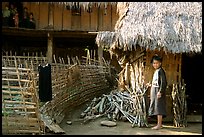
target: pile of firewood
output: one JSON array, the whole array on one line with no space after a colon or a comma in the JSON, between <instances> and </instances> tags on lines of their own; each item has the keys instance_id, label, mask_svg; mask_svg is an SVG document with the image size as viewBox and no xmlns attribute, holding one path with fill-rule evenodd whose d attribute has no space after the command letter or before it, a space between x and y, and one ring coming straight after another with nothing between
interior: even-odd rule
<instances>
[{"instance_id":1,"label":"pile of firewood","mask_svg":"<svg viewBox=\"0 0 204 137\"><path fill-rule=\"evenodd\" d=\"M112 121L123 120L121 121L126 121L128 120L132 125L133 128L136 124L139 127L148 127L147 118L146 108L145 93L147 89L143 90L145 91L139 93L135 93L127 91L122 91L114 90L109 93L111 94L106 95L104 94L100 97L96 98L96 97L92 100L88 107L81 113L80 118L83 118L85 123L88 121L98 118L98 117L107 116L108 119Z\"/></svg>"},{"instance_id":2,"label":"pile of firewood","mask_svg":"<svg viewBox=\"0 0 204 137\"><path fill-rule=\"evenodd\" d=\"M187 111L187 104L185 90L186 92L185 84L180 83L178 84L173 84L172 95L173 108L174 124L175 127L186 127L187 125L187 119L186 115Z\"/></svg>"}]
</instances>

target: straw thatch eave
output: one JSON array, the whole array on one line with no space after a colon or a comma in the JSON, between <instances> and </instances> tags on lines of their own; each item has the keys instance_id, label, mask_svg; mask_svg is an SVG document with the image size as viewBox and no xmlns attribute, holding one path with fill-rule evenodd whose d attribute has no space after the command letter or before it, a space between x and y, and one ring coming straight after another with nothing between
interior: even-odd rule
<instances>
[{"instance_id":1,"label":"straw thatch eave","mask_svg":"<svg viewBox=\"0 0 204 137\"><path fill-rule=\"evenodd\" d=\"M73 6L77 6L78 8L80 7L84 9L85 10L86 10L93 7L98 7L96 8L104 7L106 9L108 5L111 5L116 6L117 4L117 2L48 2L48 3L58 6L66 6L71 9ZM38 4L41 2L35 2Z\"/></svg>"},{"instance_id":2,"label":"straw thatch eave","mask_svg":"<svg viewBox=\"0 0 204 137\"><path fill-rule=\"evenodd\" d=\"M163 49L166 51L173 53L197 53L201 52L202 46L202 2L131 2L129 3L118 3L117 8L119 14L119 18L115 26L115 32L102 32L97 34L96 43L100 46L110 46L110 49L123 49L124 51L129 50L131 51L137 47L136 44L144 48L152 50L159 49ZM115 40L110 40L113 36ZM107 37L111 36L110 38ZM104 38L106 39L99 39Z\"/></svg>"}]
</instances>

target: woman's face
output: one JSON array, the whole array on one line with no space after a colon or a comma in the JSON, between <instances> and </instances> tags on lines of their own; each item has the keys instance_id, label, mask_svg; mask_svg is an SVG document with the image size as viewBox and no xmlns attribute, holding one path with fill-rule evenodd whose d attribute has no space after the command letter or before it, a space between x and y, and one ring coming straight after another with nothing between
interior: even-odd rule
<instances>
[{"instance_id":1,"label":"woman's face","mask_svg":"<svg viewBox=\"0 0 204 137\"><path fill-rule=\"evenodd\" d=\"M161 66L161 62L156 60L153 60L153 65L154 69L157 69Z\"/></svg>"}]
</instances>

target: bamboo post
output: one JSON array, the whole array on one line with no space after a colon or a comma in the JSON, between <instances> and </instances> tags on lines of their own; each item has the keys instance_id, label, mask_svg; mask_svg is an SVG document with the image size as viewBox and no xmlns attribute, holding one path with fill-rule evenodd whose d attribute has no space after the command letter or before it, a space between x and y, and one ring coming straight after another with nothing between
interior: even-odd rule
<instances>
[{"instance_id":1,"label":"bamboo post","mask_svg":"<svg viewBox=\"0 0 204 137\"><path fill-rule=\"evenodd\" d=\"M40 51L40 56L43 57L42 51L41 53Z\"/></svg>"},{"instance_id":2,"label":"bamboo post","mask_svg":"<svg viewBox=\"0 0 204 137\"><path fill-rule=\"evenodd\" d=\"M88 49L87 52L86 65L90 64L89 63L89 56L90 54Z\"/></svg>"},{"instance_id":3,"label":"bamboo post","mask_svg":"<svg viewBox=\"0 0 204 137\"><path fill-rule=\"evenodd\" d=\"M88 50L88 63L90 66L91 62L91 57L90 50Z\"/></svg>"},{"instance_id":4,"label":"bamboo post","mask_svg":"<svg viewBox=\"0 0 204 137\"><path fill-rule=\"evenodd\" d=\"M49 31L47 35L48 35L48 40L47 44L48 42L47 47L47 53L48 63L52 63L53 47L53 37L51 33L50 35Z\"/></svg>"},{"instance_id":5,"label":"bamboo post","mask_svg":"<svg viewBox=\"0 0 204 137\"><path fill-rule=\"evenodd\" d=\"M99 65L101 65L102 67L103 63L102 59L103 55L103 49L100 45L98 48L98 55Z\"/></svg>"},{"instance_id":6,"label":"bamboo post","mask_svg":"<svg viewBox=\"0 0 204 137\"><path fill-rule=\"evenodd\" d=\"M76 59L79 65L81 65L80 60L79 61L78 56L76 56Z\"/></svg>"},{"instance_id":7,"label":"bamboo post","mask_svg":"<svg viewBox=\"0 0 204 137\"><path fill-rule=\"evenodd\" d=\"M96 54L96 50L94 50L94 64L95 66Z\"/></svg>"},{"instance_id":8,"label":"bamboo post","mask_svg":"<svg viewBox=\"0 0 204 137\"><path fill-rule=\"evenodd\" d=\"M67 54L68 65L72 64L70 62L70 58Z\"/></svg>"},{"instance_id":9,"label":"bamboo post","mask_svg":"<svg viewBox=\"0 0 204 137\"><path fill-rule=\"evenodd\" d=\"M60 56L59 59L60 64L62 64L62 61Z\"/></svg>"}]
</instances>

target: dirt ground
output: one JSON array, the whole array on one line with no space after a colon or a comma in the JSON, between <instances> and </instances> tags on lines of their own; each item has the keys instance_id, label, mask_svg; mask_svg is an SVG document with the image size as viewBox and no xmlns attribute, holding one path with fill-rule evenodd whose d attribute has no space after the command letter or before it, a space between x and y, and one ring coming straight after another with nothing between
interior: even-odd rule
<instances>
[{"instance_id":1,"label":"dirt ground","mask_svg":"<svg viewBox=\"0 0 204 137\"><path fill-rule=\"evenodd\" d=\"M84 106L80 106L69 112L67 114L65 118L59 126L65 131L65 135L202 135L202 123L188 123L188 126L184 128L185 127L178 128L174 127L172 123L163 123L163 128L159 130L154 130L150 129L155 125L155 122L151 122L149 123L149 127L145 128L140 128L136 126L133 128L131 127L131 123L127 122L120 121L116 121L117 125L118 126L112 127L101 126L100 123L103 120L107 120L107 117L101 117L91 121L85 124L83 122L79 117L81 113L86 107L86 105L82 105ZM72 121L72 122L71 126L66 123L67 121Z\"/></svg>"}]
</instances>

